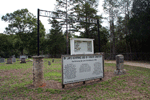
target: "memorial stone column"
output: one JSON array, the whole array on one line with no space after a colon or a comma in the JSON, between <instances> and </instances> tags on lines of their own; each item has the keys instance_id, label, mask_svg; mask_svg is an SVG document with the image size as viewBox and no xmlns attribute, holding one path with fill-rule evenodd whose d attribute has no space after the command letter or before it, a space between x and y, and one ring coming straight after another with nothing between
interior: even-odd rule
<instances>
[{"instance_id":1,"label":"memorial stone column","mask_svg":"<svg viewBox=\"0 0 150 100\"><path fill-rule=\"evenodd\" d=\"M44 83L43 69L43 58L45 57L39 56L33 56L33 85L36 87L42 87L46 85L46 83Z\"/></svg>"},{"instance_id":2,"label":"memorial stone column","mask_svg":"<svg viewBox=\"0 0 150 100\"><path fill-rule=\"evenodd\" d=\"M126 73L126 70L124 68L124 56L120 54L118 55L116 55L116 70L113 72L117 75L121 75Z\"/></svg>"}]
</instances>

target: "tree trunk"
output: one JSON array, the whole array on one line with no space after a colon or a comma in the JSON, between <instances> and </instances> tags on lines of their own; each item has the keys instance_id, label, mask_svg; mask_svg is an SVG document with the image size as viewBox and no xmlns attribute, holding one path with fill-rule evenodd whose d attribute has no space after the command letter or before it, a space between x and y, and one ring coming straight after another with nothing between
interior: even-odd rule
<instances>
[{"instance_id":1,"label":"tree trunk","mask_svg":"<svg viewBox=\"0 0 150 100\"><path fill-rule=\"evenodd\" d=\"M112 29L113 41L113 58L114 60L114 56L116 52L115 47L115 39L114 26L114 22L112 20Z\"/></svg>"},{"instance_id":2,"label":"tree trunk","mask_svg":"<svg viewBox=\"0 0 150 100\"><path fill-rule=\"evenodd\" d=\"M86 15L86 38L90 37L89 36L88 31L87 21L88 23L87 13Z\"/></svg>"}]
</instances>

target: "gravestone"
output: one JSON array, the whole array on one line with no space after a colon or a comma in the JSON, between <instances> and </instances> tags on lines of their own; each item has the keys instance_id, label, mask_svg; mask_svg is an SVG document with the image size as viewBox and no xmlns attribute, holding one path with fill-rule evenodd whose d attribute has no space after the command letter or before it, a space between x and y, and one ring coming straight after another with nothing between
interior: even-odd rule
<instances>
[{"instance_id":1,"label":"gravestone","mask_svg":"<svg viewBox=\"0 0 150 100\"><path fill-rule=\"evenodd\" d=\"M28 59L28 56L26 56L26 59Z\"/></svg>"},{"instance_id":2,"label":"gravestone","mask_svg":"<svg viewBox=\"0 0 150 100\"><path fill-rule=\"evenodd\" d=\"M113 72L117 75L121 75L126 73L126 70L124 68L124 56L120 54L118 55L116 55L116 70Z\"/></svg>"},{"instance_id":3,"label":"gravestone","mask_svg":"<svg viewBox=\"0 0 150 100\"><path fill-rule=\"evenodd\" d=\"M12 64L13 62L12 63L12 58L8 58L7 61L6 65L7 64Z\"/></svg>"},{"instance_id":4,"label":"gravestone","mask_svg":"<svg viewBox=\"0 0 150 100\"><path fill-rule=\"evenodd\" d=\"M19 63L26 63L26 59L25 58L21 58L21 62Z\"/></svg>"},{"instance_id":5,"label":"gravestone","mask_svg":"<svg viewBox=\"0 0 150 100\"><path fill-rule=\"evenodd\" d=\"M48 65L51 65L51 63L52 62L48 61Z\"/></svg>"},{"instance_id":6,"label":"gravestone","mask_svg":"<svg viewBox=\"0 0 150 100\"><path fill-rule=\"evenodd\" d=\"M12 61L15 62L16 62L16 60L15 56L12 56Z\"/></svg>"},{"instance_id":7,"label":"gravestone","mask_svg":"<svg viewBox=\"0 0 150 100\"><path fill-rule=\"evenodd\" d=\"M52 59L52 62L54 62L54 59Z\"/></svg>"},{"instance_id":8,"label":"gravestone","mask_svg":"<svg viewBox=\"0 0 150 100\"><path fill-rule=\"evenodd\" d=\"M0 63L4 63L5 62L5 58L0 58Z\"/></svg>"}]
</instances>

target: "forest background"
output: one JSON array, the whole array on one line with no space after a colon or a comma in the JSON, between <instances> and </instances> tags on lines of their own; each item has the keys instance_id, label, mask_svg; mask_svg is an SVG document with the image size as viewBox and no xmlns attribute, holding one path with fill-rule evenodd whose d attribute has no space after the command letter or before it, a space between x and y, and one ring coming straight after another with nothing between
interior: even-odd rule
<instances>
[{"instance_id":1,"label":"forest background","mask_svg":"<svg viewBox=\"0 0 150 100\"><path fill-rule=\"evenodd\" d=\"M61 55L67 53L66 38L68 33L68 40L73 37L76 38L90 38L94 39L94 52L98 52L98 39L97 24L89 24L87 18L93 18L100 20L99 24L100 28L99 27L100 33L100 44L101 52L105 52L105 59L115 59L115 54L122 54L125 56L125 60L150 60L149 55L150 57L150 50L149 46L150 40L150 0L104 0L103 8L105 12L110 16L107 17L109 24L109 28L102 26L102 20L107 18L104 18L100 15L97 14L98 10L98 0L85 0L87 1L79 0L70 0L70 2L65 2L65 0L56 0L56 8L55 12L67 13L67 19L73 19L81 17L85 17L87 22L80 22L68 23L68 31L63 31L63 27L66 27L66 18L63 20L49 19L47 23L51 23L51 27L48 34L46 34L44 26L40 21L40 55L49 55L49 57L61 57ZM30 56L37 55L37 18L27 9L21 9L15 11L12 13L8 13L1 17L2 20L9 23L8 27L6 27L5 32L0 34L0 56L6 58L7 58L13 55L17 56L25 54ZM75 35L75 32L79 32L81 35ZM71 16L72 14L77 15L72 17ZM66 8L66 3L68 4Z\"/></svg>"}]
</instances>

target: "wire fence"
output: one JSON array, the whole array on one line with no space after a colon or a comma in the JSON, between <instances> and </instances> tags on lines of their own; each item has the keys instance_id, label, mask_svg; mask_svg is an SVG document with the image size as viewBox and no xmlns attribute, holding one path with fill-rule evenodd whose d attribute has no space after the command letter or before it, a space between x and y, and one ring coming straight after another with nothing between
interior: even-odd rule
<instances>
[{"instance_id":1,"label":"wire fence","mask_svg":"<svg viewBox=\"0 0 150 100\"><path fill-rule=\"evenodd\" d=\"M131 61L150 61L150 53L119 53L122 54L124 56L124 60ZM107 53L105 53L105 60L115 60L115 56L119 54Z\"/></svg>"},{"instance_id":2,"label":"wire fence","mask_svg":"<svg viewBox=\"0 0 150 100\"><path fill-rule=\"evenodd\" d=\"M124 60L131 61L150 61L150 52L148 53L115 53L117 54L109 53L104 53L105 55L105 60L116 60L116 57L115 59L116 55L121 54L124 56ZM45 54L47 55L43 55L43 57L48 58L61 58L61 55L67 55L65 54L54 54L56 55L49 54Z\"/></svg>"}]
</instances>

